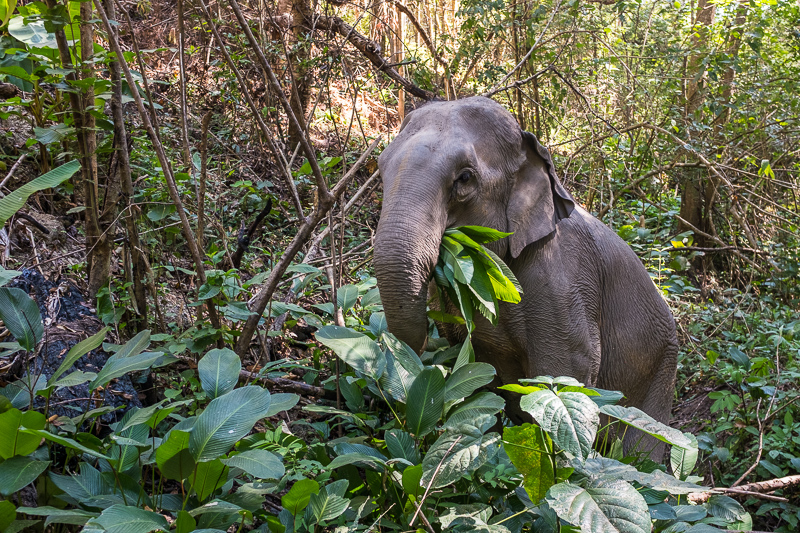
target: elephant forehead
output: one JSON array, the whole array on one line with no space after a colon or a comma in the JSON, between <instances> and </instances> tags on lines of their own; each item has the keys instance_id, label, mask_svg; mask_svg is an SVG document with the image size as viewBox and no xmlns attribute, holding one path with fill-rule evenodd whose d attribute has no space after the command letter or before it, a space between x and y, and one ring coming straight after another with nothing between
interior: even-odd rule
<instances>
[{"instance_id":1,"label":"elephant forehead","mask_svg":"<svg viewBox=\"0 0 800 533\"><path fill-rule=\"evenodd\" d=\"M412 171L421 171L443 173L448 173L456 167L475 161L477 157L473 141L427 128L422 130L396 138L379 157L379 166L383 175Z\"/></svg>"},{"instance_id":2,"label":"elephant forehead","mask_svg":"<svg viewBox=\"0 0 800 533\"><path fill-rule=\"evenodd\" d=\"M496 157L505 157L521 145L521 132L514 119L502 106L491 100L481 97L475 97L454 101L429 103L410 114L397 137L388 146L379 159L382 172L393 172L397 166L420 157L429 157L436 160L438 164L489 163Z\"/></svg>"}]
</instances>

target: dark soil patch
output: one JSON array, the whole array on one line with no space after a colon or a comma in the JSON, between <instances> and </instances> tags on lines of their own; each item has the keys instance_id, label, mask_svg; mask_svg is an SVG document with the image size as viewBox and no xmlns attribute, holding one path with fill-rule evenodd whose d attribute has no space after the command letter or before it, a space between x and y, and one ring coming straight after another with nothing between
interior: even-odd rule
<instances>
[{"instance_id":1,"label":"dark soil patch","mask_svg":"<svg viewBox=\"0 0 800 533\"><path fill-rule=\"evenodd\" d=\"M22 378L31 376L35 379L22 379L23 382L47 381L58 368L71 347L80 341L98 332L103 326L81 292L68 281L57 282L48 280L36 270L30 269L24 271L11 285L26 291L38 304L45 326L45 337L39 348L21 369ZM69 417L76 417L91 409L107 406L114 407L114 411L102 415L101 421L107 424L117 421L130 406L142 406L139 397L129 376L126 375L111 382L101 394L91 397L87 383L57 390L52 395L48 414ZM80 358L63 376L78 370L86 372L99 372L111 355L99 348ZM44 400L40 396L35 403L36 408L44 407ZM10 382L15 381L15 376L5 375L0 378Z\"/></svg>"}]
</instances>

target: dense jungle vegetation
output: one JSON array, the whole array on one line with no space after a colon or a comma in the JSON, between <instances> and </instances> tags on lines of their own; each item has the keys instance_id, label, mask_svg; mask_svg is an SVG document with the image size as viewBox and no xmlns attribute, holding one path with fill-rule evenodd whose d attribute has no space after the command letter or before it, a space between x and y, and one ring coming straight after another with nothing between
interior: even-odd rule
<instances>
[{"instance_id":1,"label":"dense jungle vegetation","mask_svg":"<svg viewBox=\"0 0 800 533\"><path fill-rule=\"evenodd\" d=\"M353 532L357 531L616 532L799 531L800 527L800 183L800 5L794 0L366 0L362 2L291 0L0 0L0 320L0 531L166 532L171 531ZM502 104L551 151L561 181L582 205L620 235L639 256L675 316L681 346L671 428L618 403L620 394L588 388L571 378L543 376L512 386L535 423L500 427L505 401L487 386L496 372L465 346L434 338L420 356L388 332L371 260L382 195L376 158L397 133L404 117L429 99L451 100L483 94ZM671 445L662 465L623 447L607 420L644 430ZM499 236L473 229L469 259L499 272L495 289L513 300L515 279L480 246Z\"/></svg>"}]
</instances>

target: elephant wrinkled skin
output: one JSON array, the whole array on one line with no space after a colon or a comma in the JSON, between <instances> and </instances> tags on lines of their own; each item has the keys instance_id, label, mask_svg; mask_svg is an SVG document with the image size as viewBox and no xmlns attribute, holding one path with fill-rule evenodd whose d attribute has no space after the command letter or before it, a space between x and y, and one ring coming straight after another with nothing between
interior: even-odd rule
<instances>
[{"instance_id":1,"label":"elephant wrinkled skin","mask_svg":"<svg viewBox=\"0 0 800 533\"><path fill-rule=\"evenodd\" d=\"M623 391L626 404L637 407L665 424L670 416L677 363L677 343L673 316L636 255L618 235L579 206L560 184L549 154L530 133L521 131L512 116L500 105L481 96L455 101L430 103L407 115L399 133L378 159L384 186L384 200L375 245L375 269L390 331L419 352L425 347L427 330L426 299L444 229L465 225L479 225L515 233L490 246L515 273L525 293L520 304L501 303L497 327L479 317L473 339L477 359L493 364L503 385L539 375L572 376L590 386ZM440 330L452 341L464 340L464 328L440 324ZM626 446L642 436L628 432ZM658 444L651 455L659 458L664 448ZM519 415L509 403L512 419Z\"/></svg>"}]
</instances>

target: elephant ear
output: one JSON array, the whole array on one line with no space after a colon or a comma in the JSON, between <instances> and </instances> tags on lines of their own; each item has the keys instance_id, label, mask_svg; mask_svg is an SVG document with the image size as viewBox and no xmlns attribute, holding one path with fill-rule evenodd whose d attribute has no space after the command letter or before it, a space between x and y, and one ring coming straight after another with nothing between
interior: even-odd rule
<instances>
[{"instance_id":1,"label":"elephant ear","mask_svg":"<svg viewBox=\"0 0 800 533\"><path fill-rule=\"evenodd\" d=\"M522 131L522 141L521 150L524 156L523 162L517 171L508 206L507 215L510 231L515 232L509 237L512 256L516 259L526 246L548 236L554 231L558 221L569 216L574 208L574 200L561 184L556 175L553 163L549 153L538 141L532 133Z\"/></svg>"}]
</instances>

